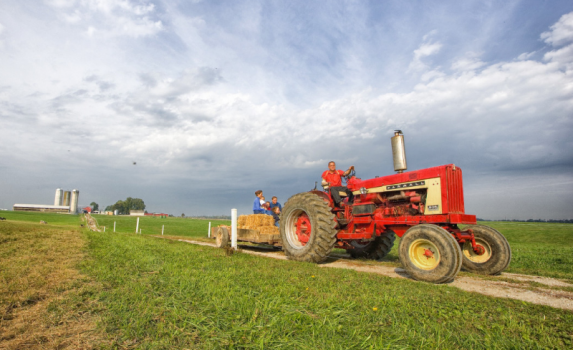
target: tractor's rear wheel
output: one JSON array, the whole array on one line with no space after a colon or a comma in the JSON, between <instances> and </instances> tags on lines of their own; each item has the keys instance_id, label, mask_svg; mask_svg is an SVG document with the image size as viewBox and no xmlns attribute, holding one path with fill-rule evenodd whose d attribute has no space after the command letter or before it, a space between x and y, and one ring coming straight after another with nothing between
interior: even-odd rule
<instances>
[{"instance_id":1,"label":"tractor's rear wheel","mask_svg":"<svg viewBox=\"0 0 573 350\"><path fill-rule=\"evenodd\" d=\"M350 243L355 249L348 249L347 252L354 258L363 258L375 260L382 260L390 251L394 245L395 240L396 236L394 232L388 231L377 237L374 241L369 242L351 241Z\"/></svg>"},{"instance_id":2,"label":"tractor's rear wheel","mask_svg":"<svg viewBox=\"0 0 573 350\"><path fill-rule=\"evenodd\" d=\"M227 228L222 226L217 228L216 237L216 247L221 248L225 248L229 246L230 244L229 232Z\"/></svg>"},{"instance_id":3,"label":"tractor's rear wheel","mask_svg":"<svg viewBox=\"0 0 573 350\"><path fill-rule=\"evenodd\" d=\"M301 193L293 196L286 202L282 211L281 216L280 233L284 252L288 259L300 261L319 263L327 259L333 248L336 241L336 234L334 217L328 204L317 195L310 193Z\"/></svg>"},{"instance_id":4,"label":"tractor's rear wheel","mask_svg":"<svg viewBox=\"0 0 573 350\"><path fill-rule=\"evenodd\" d=\"M435 283L444 283L453 280L459 271L462 265L462 253L459 245L452 235L444 229L435 225L425 224L421 224L408 229L401 239L399 245L399 257L404 268L410 276L417 280Z\"/></svg>"},{"instance_id":5,"label":"tractor's rear wheel","mask_svg":"<svg viewBox=\"0 0 573 350\"><path fill-rule=\"evenodd\" d=\"M462 246L463 260L462 267L466 270L479 274L494 275L499 274L508 267L512 255L510 246L505 237L498 231L490 227L482 225L472 225L465 228L472 229L476 243L484 248L484 253L480 255L475 253L470 241L466 241Z\"/></svg>"}]
</instances>

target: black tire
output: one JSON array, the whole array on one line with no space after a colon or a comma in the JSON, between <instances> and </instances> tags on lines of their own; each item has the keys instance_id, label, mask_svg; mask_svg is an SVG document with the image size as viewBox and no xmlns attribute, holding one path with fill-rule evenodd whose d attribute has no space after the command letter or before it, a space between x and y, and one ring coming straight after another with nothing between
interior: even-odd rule
<instances>
[{"instance_id":1,"label":"black tire","mask_svg":"<svg viewBox=\"0 0 573 350\"><path fill-rule=\"evenodd\" d=\"M221 248L226 248L230 246L230 236L227 228L225 227L218 227L216 235L216 247Z\"/></svg>"},{"instance_id":2,"label":"black tire","mask_svg":"<svg viewBox=\"0 0 573 350\"><path fill-rule=\"evenodd\" d=\"M511 260L512 254L511 249L507 240L500 232L490 227L482 225L470 225L464 229L472 229L475 237L476 243L482 245L485 249L485 253L481 256L474 253L471 242L467 241L462 247L463 259L462 267L467 271L479 274L491 275L495 275L499 274L507 268Z\"/></svg>"},{"instance_id":3,"label":"black tire","mask_svg":"<svg viewBox=\"0 0 573 350\"><path fill-rule=\"evenodd\" d=\"M382 260L391 250L394 245L395 240L396 236L394 232L388 231L377 237L374 241L368 242L365 244L359 241L351 241L350 244L356 248L352 249L348 249L347 252L354 258L362 258L376 260Z\"/></svg>"},{"instance_id":4,"label":"black tire","mask_svg":"<svg viewBox=\"0 0 573 350\"><path fill-rule=\"evenodd\" d=\"M320 197L312 193L301 193L290 197L285 204L281 214L280 234L284 252L288 259L300 261L319 263L325 261L332 250L336 241L336 236L337 232L335 228L336 224L331 209L325 201ZM308 242L302 242L296 232L296 225L299 218L306 214L310 223Z\"/></svg>"},{"instance_id":5,"label":"black tire","mask_svg":"<svg viewBox=\"0 0 573 350\"><path fill-rule=\"evenodd\" d=\"M421 224L410 228L402 237L399 244L399 254L400 260L404 268L412 278L417 280L435 283L444 283L452 281L460 270L462 265L462 255L460 246L450 233L444 229L438 226L429 224ZM428 251L429 257L421 253Z\"/></svg>"}]
</instances>

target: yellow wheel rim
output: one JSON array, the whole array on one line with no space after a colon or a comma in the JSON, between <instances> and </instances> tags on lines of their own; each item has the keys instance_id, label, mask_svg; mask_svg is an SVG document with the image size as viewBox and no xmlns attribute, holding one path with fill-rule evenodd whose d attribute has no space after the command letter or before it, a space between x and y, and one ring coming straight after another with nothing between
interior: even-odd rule
<instances>
[{"instance_id":1,"label":"yellow wheel rim","mask_svg":"<svg viewBox=\"0 0 573 350\"><path fill-rule=\"evenodd\" d=\"M437 267L440 261L440 254L438 248L431 241L424 239L418 239L411 244L409 248L409 255L410 259L414 264L418 268L425 270L431 270Z\"/></svg>"},{"instance_id":2,"label":"yellow wheel rim","mask_svg":"<svg viewBox=\"0 0 573 350\"><path fill-rule=\"evenodd\" d=\"M486 241L476 238L476 244L481 245L485 251L483 255L479 255L475 253L471 245L471 241L467 241L464 243L462 252L466 258L475 263L484 263L490 259L492 255L492 250L490 246Z\"/></svg>"}]
</instances>

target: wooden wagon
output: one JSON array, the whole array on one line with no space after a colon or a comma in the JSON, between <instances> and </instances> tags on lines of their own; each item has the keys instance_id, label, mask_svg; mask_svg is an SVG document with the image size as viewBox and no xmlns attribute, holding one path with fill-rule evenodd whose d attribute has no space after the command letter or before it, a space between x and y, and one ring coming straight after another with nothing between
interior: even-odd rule
<instances>
[{"instance_id":1,"label":"wooden wagon","mask_svg":"<svg viewBox=\"0 0 573 350\"><path fill-rule=\"evenodd\" d=\"M278 247L282 247L280 236L280 234L270 234L262 233L258 230L252 229L245 229L237 228L237 242L246 242L270 245ZM211 237L215 239L217 247L224 248L230 246L231 242L231 226L222 225L217 227L213 227L211 231Z\"/></svg>"}]
</instances>

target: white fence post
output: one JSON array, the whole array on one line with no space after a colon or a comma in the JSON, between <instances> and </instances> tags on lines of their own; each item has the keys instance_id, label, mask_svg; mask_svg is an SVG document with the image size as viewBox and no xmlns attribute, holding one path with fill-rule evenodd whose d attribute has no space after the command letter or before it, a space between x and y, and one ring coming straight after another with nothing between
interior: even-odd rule
<instances>
[{"instance_id":1,"label":"white fence post","mask_svg":"<svg viewBox=\"0 0 573 350\"><path fill-rule=\"evenodd\" d=\"M164 235L164 225L162 225L162 235Z\"/></svg>"},{"instance_id":2,"label":"white fence post","mask_svg":"<svg viewBox=\"0 0 573 350\"><path fill-rule=\"evenodd\" d=\"M136 229L135 233L136 231L136 235L138 233L139 229L139 216L137 219Z\"/></svg>"},{"instance_id":3,"label":"white fence post","mask_svg":"<svg viewBox=\"0 0 573 350\"><path fill-rule=\"evenodd\" d=\"M209 222L208 235L209 238L211 238L211 222Z\"/></svg>"},{"instance_id":4,"label":"white fence post","mask_svg":"<svg viewBox=\"0 0 573 350\"><path fill-rule=\"evenodd\" d=\"M106 232L106 227L104 225L104 232Z\"/></svg>"},{"instance_id":5,"label":"white fence post","mask_svg":"<svg viewBox=\"0 0 573 350\"><path fill-rule=\"evenodd\" d=\"M237 209L232 209L232 213L231 217L232 221L231 243L231 247L236 250L237 250Z\"/></svg>"},{"instance_id":6,"label":"white fence post","mask_svg":"<svg viewBox=\"0 0 573 350\"><path fill-rule=\"evenodd\" d=\"M113 231L115 234L116 230L116 222L114 222L114 231Z\"/></svg>"}]
</instances>

